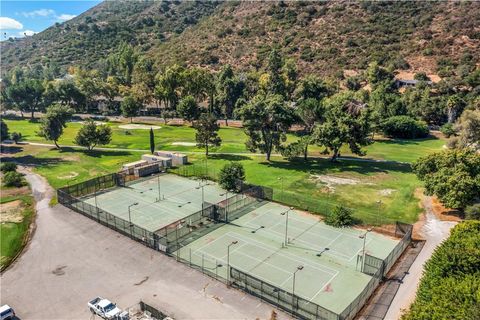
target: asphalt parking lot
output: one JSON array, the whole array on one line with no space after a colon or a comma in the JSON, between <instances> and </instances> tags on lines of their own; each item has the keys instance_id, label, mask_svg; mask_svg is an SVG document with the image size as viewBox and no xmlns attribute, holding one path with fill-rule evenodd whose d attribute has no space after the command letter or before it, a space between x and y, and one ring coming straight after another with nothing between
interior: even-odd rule
<instances>
[{"instance_id":1,"label":"asphalt parking lot","mask_svg":"<svg viewBox=\"0 0 480 320\"><path fill-rule=\"evenodd\" d=\"M148 248L93 221L60 205L52 208L48 206L52 192L45 184L44 178L28 173L27 178L31 184L37 200L37 208L36 229L30 242L18 260L1 275L1 303L12 306L20 319L93 319L87 307L87 302L95 296L101 296L116 302L120 308L126 308L144 300L177 319L269 319L274 307L238 290L228 288L224 285L160 253ZM279 319L287 319L287 315L276 310Z\"/></svg>"}]
</instances>

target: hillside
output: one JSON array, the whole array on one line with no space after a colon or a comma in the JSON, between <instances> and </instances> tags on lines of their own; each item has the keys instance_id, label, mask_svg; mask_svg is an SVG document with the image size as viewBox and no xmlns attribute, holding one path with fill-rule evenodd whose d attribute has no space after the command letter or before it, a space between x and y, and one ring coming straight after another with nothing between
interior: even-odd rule
<instances>
[{"instance_id":1,"label":"hillside","mask_svg":"<svg viewBox=\"0 0 480 320\"><path fill-rule=\"evenodd\" d=\"M58 24L30 38L1 43L2 68L5 72L19 63L31 65L52 61L63 67L73 64L94 67L123 40L137 45L138 50L154 58L159 66L176 62L191 65L202 65L217 70L221 64L229 63L238 69L261 68L266 55L273 46L279 47L285 55L297 59L300 71L317 72L324 75L336 75L340 70L363 69L373 59L397 69L407 69L447 75L466 59L480 63L480 4L475 2L399 2L363 3L275 2L135 2L124 1L102 3L74 19L63 24Z\"/></svg>"}]
</instances>

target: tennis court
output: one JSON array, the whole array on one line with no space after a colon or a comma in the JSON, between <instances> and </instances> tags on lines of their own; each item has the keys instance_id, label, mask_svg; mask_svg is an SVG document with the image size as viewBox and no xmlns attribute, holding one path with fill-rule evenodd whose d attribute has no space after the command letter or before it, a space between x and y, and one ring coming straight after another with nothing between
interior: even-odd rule
<instances>
[{"instance_id":1,"label":"tennis court","mask_svg":"<svg viewBox=\"0 0 480 320\"><path fill-rule=\"evenodd\" d=\"M265 202L265 204L237 219L213 231L175 252L178 257L228 280L228 265L272 285L305 299L307 303L312 302L339 314L356 298L360 295L371 279L369 275L360 272L361 261L358 265L357 257L362 252L364 240L360 236L364 235L366 231L349 228L340 229L327 226L315 217L302 212L291 210L287 207L273 202ZM397 244L398 240L369 231L365 244L366 253L385 259ZM287 210L288 212L288 229L286 228ZM287 245L285 245L285 234L287 230Z\"/></svg>"},{"instance_id":2,"label":"tennis court","mask_svg":"<svg viewBox=\"0 0 480 320\"><path fill-rule=\"evenodd\" d=\"M92 194L82 199L87 203L128 221L130 208L130 218L132 223L149 231L153 232L169 224L180 220L189 215L202 209L202 204L206 202L211 203L219 203L233 193L227 193L213 181L193 180L170 174L163 174L154 177L136 181L124 187L118 187L96 194Z\"/></svg>"}]
</instances>

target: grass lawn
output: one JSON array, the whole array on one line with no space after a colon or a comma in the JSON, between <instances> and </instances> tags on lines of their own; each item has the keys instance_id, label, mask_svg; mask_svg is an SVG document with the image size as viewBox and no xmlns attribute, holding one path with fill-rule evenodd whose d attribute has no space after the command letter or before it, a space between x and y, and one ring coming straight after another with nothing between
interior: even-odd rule
<instances>
[{"instance_id":1,"label":"grass lawn","mask_svg":"<svg viewBox=\"0 0 480 320\"><path fill-rule=\"evenodd\" d=\"M366 158L390 160L405 162L412 162L420 156L440 150L445 143L444 140L432 137L427 139L411 140L391 140L379 138L375 143L365 148L367 152ZM162 150L190 151L204 151L194 146L177 145L180 143L195 143L195 131L192 127L161 125L160 129L154 131L155 135L156 148ZM113 130L112 142L105 147L132 149L149 149L149 130L128 130L119 128L120 123L107 123ZM219 132L222 142L221 147L211 148L211 152L234 153L250 153L245 147L246 135L242 129L222 127ZM53 143L35 135L38 130L39 123L33 123L26 120L5 120L11 132L21 132L24 136L24 141ZM74 138L81 124L73 122L69 124L59 142L65 145L74 145ZM323 148L312 145L309 149L312 156L319 155ZM342 156L353 156L345 146L342 151ZM296 136L289 134L288 141L297 140Z\"/></svg>"},{"instance_id":2,"label":"grass lawn","mask_svg":"<svg viewBox=\"0 0 480 320\"><path fill-rule=\"evenodd\" d=\"M380 163L372 163L357 161L343 161L335 164L325 159L310 160L306 163L302 161L296 161L290 162L275 156L269 164L259 157L237 156L210 156L206 163L205 157L198 155L190 156L192 165L177 169L179 173L191 175L204 175L208 166L208 174L211 178L215 179L222 166L229 161L239 161L245 166L247 182L269 187L274 189L274 200L299 208L324 215L328 215L335 206L342 205L351 208L355 217L368 224L375 224L390 223L395 220L411 223L416 221L421 210L418 204L419 200L414 195L416 190L420 185L408 164Z\"/></svg>"},{"instance_id":3,"label":"grass lawn","mask_svg":"<svg viewBox=\"0 0 480 320\"><path fill-rule=\"evenodd\" d=\"M275 200L300 208L325 215L329 213L334 206L340 204L352 208L356 217L367 223L380 223L396 219L406 222L416 222L419 213L418 200L414 197L415 189L421 185L407 164L383 163L375 163L356 161L344 161L334 164L325 159L310 160L309 162L297 161L290 162L275 156L269 164L260 157L237 155L211 155L206 163L204 155L190 155L190 161L194 164L183 167L191 173L204 174L204 167L208 166L210 176L215 177L223 165L229 161L239 161L244 165L248 182L273 188ZM25 163L36 166L35 171L46 177L51 185L56 188L88 179L95 176L117 171L123 163L138 160L140 152L95 151L90 153L72 149L59 150L27 145L18 148L17 153L12 156ZM325 179L340 179L340 183L334 183L328 188Z\"/></svg>"},{"instance_id":4,"label":"grass lawn","mask_svg":"<svg viewBox=\"0 0 480 320\"><path fill-rule=\"evenodd\" d=\"M14 222L4 221L0 224L0 270L2 270L10 264L12 260L22 249L25 243L26 237L27 237L30 224L34 215L33 201L33 197L27 194L23 194L19 195L0 197L0 203L6 207L8 203L12 203L18 200L21 204L18 211L15 214L20 216L18 220Z\"/></svg>"}]
</instances>

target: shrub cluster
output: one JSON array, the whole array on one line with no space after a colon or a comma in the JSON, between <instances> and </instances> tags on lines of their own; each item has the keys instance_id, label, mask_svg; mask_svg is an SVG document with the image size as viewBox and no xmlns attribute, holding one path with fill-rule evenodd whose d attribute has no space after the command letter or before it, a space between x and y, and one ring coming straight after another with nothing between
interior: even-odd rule
<instances>
[{"instance_id":1,"label":"shrub cluster","mask_svg":"<svg viewBox=\"0 0 480 320\"><path fill-rule=\"evenodd\" d=\"M392 138L409 139L424 138L428 136L429 132L428 126L425 122L416 120L408 116L401 115L403 116L394 116L387 119L383 122L382 126L382 130L385 135Z\"/></svg>"},{"instance_id":2,"label":"shrub cluster","mask_svg":"<svg viewBox=\"0 0 480 320\"><path fill-rule=\"evenodd\" d=\"M424 273L415 300L408 313L403 316L401 320L412 320L447 319L451 320L470 319L480 319L480 221L472 221L461 222L451 231L451 236L436 249L431 259L426 263Z\"/></svg>"}]
</instances>

